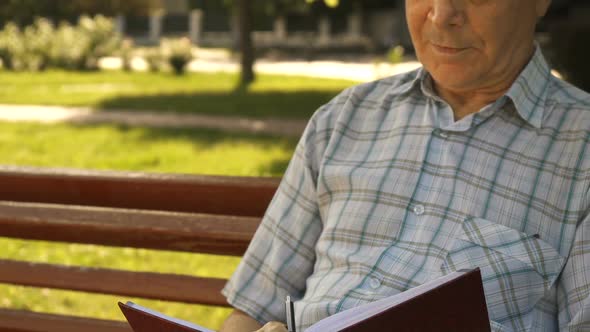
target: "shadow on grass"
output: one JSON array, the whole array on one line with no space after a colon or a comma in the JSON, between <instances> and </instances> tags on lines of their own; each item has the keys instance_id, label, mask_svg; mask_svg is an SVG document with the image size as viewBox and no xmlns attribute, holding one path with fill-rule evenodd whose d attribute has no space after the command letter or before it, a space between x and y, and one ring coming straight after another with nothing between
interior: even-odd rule
<instances>
[{"instance_id":1,"label":"shadow on grass","mask_svg":"<svg viewBox=\"0 0 590 332\"><path fill-rule=\"evenodd\" d=\"M267 164L259 168L260 175L261 174L271 174L274 176L282 176L286 170L289 164L290 160L291 159L275 159L273 160Z\"/></svg>"},{"instance_id":2,"label":"shadow on grass","mask_svg":"<svg viewBox=\"0 0 590 332\"><path fill-rule=\"evenodd\" d=\"M290 161L291 153L295 149L298 139L285 137L281 137L265 134L254 134L231 132L213 129L177 128L151 128L122 125L113 126L119 133L131 135L132 141L130 145L125 144L125 148L136 149L148 148L151 144L181 142L188 142L193 146L192 153L197 157L201 154L211 154L214 150L219 155L215 157L216 162L220 162L229 165L233 165L237 168L247 162L242 158L250 158L266 160L256 167L254 175L279 177L283 175ZM231 146L254 147L263 155L268 150L268 154L263 156L237 155L235 149ZM149 168L156 168L164 162L159 154L147 159L140 158L144 161L137 166ZM279 149L289 152L281 157L271 152ZM98 125L74 125L79 129L96 127Z\"/></svg>"},{"instance_id":3,"label":"shadow on grass","mask_svg":"<svg viewBox=\"0 0 590 332\"><path fill-rule=\"evenodd\" d=\"M101 102L95 107L106 109L119 110L156 111L227 116L262 118L297 119L308 119L316 109L327 102L341 91L337 90L277 92L236 91L232 93L225 93L209 92L197 93L191 92L183 93L148 95L136 95L118 96Z\"/></svg>"},{"instance_id":4,"label":"shadow on grass","mask_svg":"<svg viewBox=\"0 0 590 332\"><path fill-rule=\"evenodd\" d=\"M159 128L139 127L121 124L117 125L111 125L118 131L123 133L141 130L138 135L137 131L133 137L138 142L160 141L171 140L190 141L202 144L212 145L234 141L245 141L255 145L266 146L275 145L278 141L285 144L293 142L293 148L296 141L295 139L289 139L266 134L254 134L235 132L228 132L216 129L186 128ZM82 129L102 126L103 125L83 124L78 124L73 126Z\"/></svg>"}]
</instances>

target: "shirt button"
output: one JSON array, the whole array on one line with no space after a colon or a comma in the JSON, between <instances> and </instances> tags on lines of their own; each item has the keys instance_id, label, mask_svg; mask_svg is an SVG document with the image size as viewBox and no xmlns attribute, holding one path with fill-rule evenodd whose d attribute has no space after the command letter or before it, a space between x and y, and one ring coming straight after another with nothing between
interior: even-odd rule
<instances>
[{"instance_id":1,"label":"shirt button","mask_svg":"<svg viewBox=\"0 0 590 332\"><path fill-rule=\"evenodd\" d=\"M425 211L425 209L423 205L416 205L413 209L414 213L417 215L422 215Z\"/></svg>"},{"instance_id":2,"label":"shirt button","mask_svg":"<svg viewBox=\"0 0 590 332\"><path fill-rule=\"evenodd\" d=\"M369 285L372 289L376 289L380 287L381 285L381 281L376 277L371 277L370 282L369 280Z\"/></svg>"}]
</instances>

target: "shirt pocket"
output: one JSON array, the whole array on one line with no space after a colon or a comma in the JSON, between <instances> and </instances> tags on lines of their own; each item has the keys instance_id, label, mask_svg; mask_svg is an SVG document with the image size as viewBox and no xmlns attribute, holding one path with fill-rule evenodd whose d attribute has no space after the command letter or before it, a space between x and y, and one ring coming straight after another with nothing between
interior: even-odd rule
<instances>
[{"instance_id":1,"label":"shirt pocket","mask_svg":"<svg viewBox=\"0 0 590 332\"><path fill-rule=\"evenodd\" d=\"M359 243L369 246L388 247L399 234L403 217L408 204L408 198L392 189L396 184L394 180L387 175L387 168L368 168L357 165L353 166L341 163L333 162L328 166L326 166L319 181L324 185L319 195L321 212L324 225L324 237L320 240L336 241L343 244L345 251L349 246L354 252Z\"/></svg>"},{"instance_id":2,"label":"shirt pocket","mask_svg":"<svg viewBox=\"0 0 590 332\"><path fill-rule=\"evenodd\" d=\"M443 266L443 273L461 269L480 267L488 310L491 319L503 325L509 330L525 330L532 324L530 320L532 316L528 315L543 296L548 292L555 282L565 261L553 246L539 238L537 234L529 234L480 218L468 218L463 224L455 241L452 249L447 256Z\"/></svg>"}]
</instances>

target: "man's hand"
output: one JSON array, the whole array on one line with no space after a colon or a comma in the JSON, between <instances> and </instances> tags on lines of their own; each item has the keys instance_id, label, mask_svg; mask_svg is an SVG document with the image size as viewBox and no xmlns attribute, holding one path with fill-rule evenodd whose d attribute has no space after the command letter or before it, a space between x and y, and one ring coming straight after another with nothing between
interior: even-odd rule
<instances>
[{"instance_id":1,"label":"man's hand","mask_svg":"<svg viewBox=\"0 0 590 332\"><path fill-rule=\"evenodd\" d=\"M226 320L221 328L220 332L285 332L289 332L283 322L270 322L261 327L261 325L255 320L243 312L238 310L234 310Z\"/></svg>"},{"instance_id":2,"label":"man's hand","mask_svg":"<svg viewBox=\"0 0 590 332\"><path fill-rule=\"evenodd\" d=\"M260 329L254 332L288 332L288 331L284 323L280 322L273 321L266 324Z\"/></svg>"},{"instance_id":3,"label":"man's hand","mask_svg":"<svg viewBox=\"0 0 590 332\"><path fill-rule=\"evenodd\" d=\"M261 324L243 312L238 310L234 310L227 318L219 332L250 332L255 331L261 328Z\"/></svg>"}]
</instances>

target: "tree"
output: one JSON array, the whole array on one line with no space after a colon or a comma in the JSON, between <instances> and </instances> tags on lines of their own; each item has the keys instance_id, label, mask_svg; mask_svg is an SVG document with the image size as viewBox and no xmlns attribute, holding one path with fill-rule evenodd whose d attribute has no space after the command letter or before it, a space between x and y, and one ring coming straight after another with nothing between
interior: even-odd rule
<instances>
[{"instance_id":1,"label":"tree","mask_svg":"<svg viewBox=\"0 0 590 332\"><path fill-rule=\"evenodd\" d=\"M4 22L9 20L21 25L31 23L35 16L43 16L43 13L50 12L54 4L53 1L45 1L41 2L33 0L8 0L0 2L0 16Z\"/></svg>"},{"instance_id":2,"label":"tree","mask_svg":"<svg viewBox=\"0 0 590 332\"><path fill-rule=\"evenodd\" d=\"M239 47L241 55L241 72L239 85L242 89L246 87L255 80L254 66L255 58L254 46L252 40L252 19L255 14L278 15L290 10L302 10L307 7L308 0L260 0L256 1L248 0L230 0L229 3L237 15L237 19L239 32Z\"/></svg>"},{"instance_id":3,"label":"tree","mask_svg":"<svg viewBox=\"0 0 590 332\"><path fill-rule=\"evenodd\" d=\"M252 17L252 9L250 0L238 0L236 3L237 7L239 26L239 38L240 40L239 45L241 53L241 66L240 87L246 87L255 80L255 76L253 68L255 59L254 58L254 48L251 35L252 29L251 21Z\"/></svg>"},{"instance_id":4,"label":"tree","mask_svg":"<svg viewBox=\"0 0 590 332\"><path fill-rule=\"evenodd\" d=\"M163 4L161 0L105 0L101 1L91 0L69 0L71 11L78 13L111 15L122 14L148 14L156 10L163 8Z\"/></svg>"},{"instance_id":5,"label":"tree","mask_svg":"<svg viewBox=\"0 0 590 332\"><path fill-rule=\"evenodd\" d=\"M290 11L306 11L314 1L323 1L327 5L332 7L338 5L339 0L243 0L226 0L226 3L233 7L234 13L238 14L239 40L239 47L241 54L241 72L239 85L242 89L246 87L255 80L255 74L253 68L255 60L255 53L251 35L252 33L252 18L255 13L262 13L275 16ZM200 2L197 0L192 0L196 3Z\"/></svg>"},{"instance_id":6,"label":"tree","mask_svg":"<svg viewBox=\"0 0 590 332\"><path fill-rule=\"evenodd\" d=\"M102 14L108 16L113 16L117 14L146 14L162 6L161 0L107 0L103 1L89 0L72 0L68 1L58 0L47 0L43 1L29 0L5 0L0 2L0 18L4 21L13 21L20 25L30 24L35 17L43 17L50 18L56 21L75 18L83 14L91 15Z\"/></svg>"}]
</instances>

